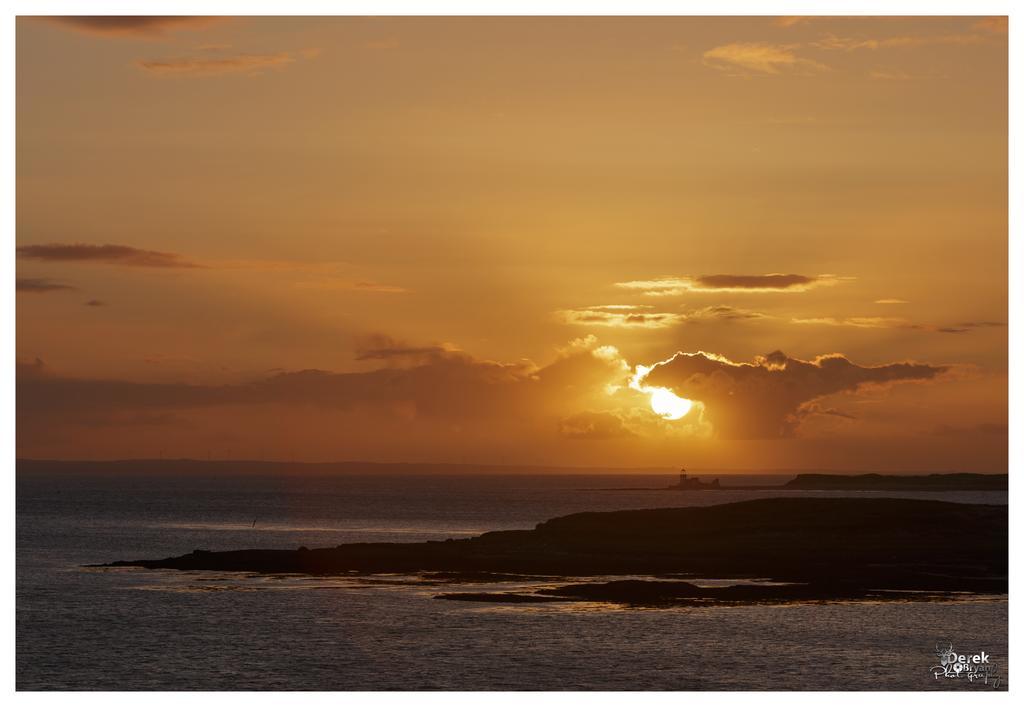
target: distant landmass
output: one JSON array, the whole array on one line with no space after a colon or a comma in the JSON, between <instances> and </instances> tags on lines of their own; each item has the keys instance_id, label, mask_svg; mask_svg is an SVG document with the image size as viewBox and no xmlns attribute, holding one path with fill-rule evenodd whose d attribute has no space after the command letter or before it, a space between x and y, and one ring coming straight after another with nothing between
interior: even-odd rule
<instances>
[{"instance_id":1,"label":"distant landmass","mask_svg":"<svg viewBox=\"0 0 1024 707\"><path fill-rule=\"evenodd\" d=\"M250 473L283 474L287 473L428 475L433 474L617 474L675 475L679 468L659 467L588 467L574 466L407 462L378 462L356 461L322 462L244 460L159 459L69 460L16 459L16 467L19 472L147 473ZM885 474L837 471L809 473L798 470L772 469L762 470L697 471L699 478L717 477L725 481L720 485L722 490L745 488L787 488L807 490L839 489L852 490L867 490L877 488L898 488L902 490L1007 490L1008 474L946 472L941 474L929 473ZM754 476L759 475L775 477L794 476L793 480L784 485L742 486L730 482L730 476ZM843 485L842 479L859 479L852 485Z\"/></svg>"},{"instance_id":2,"label":"distant landmass","mask_svg":"<svg viewBox=\"0 0 1024 707\"><path fill-rule=\"evenodd\" d=\"M717 491L923 491L944 492L967 491L1008 491L1008 474L959 473L886 475L877 473L853 474L797 473L794 478L783 483L767 484L742 484L730 483L727 477L703 475L697 476L680 473L677 482L666 487L616 487L593 490L618 491L671 491L694 492ZM726 483L721 483L723 478L727 479Z\"/></svg>"},{"instance_id":3,"label":"distant landmass","mask_svg":"<svg viewBox=\"0 0 1024 707\"><path fill-rule=\"evenodd\" d=\"M708 480L680 473L678 483L669 486L667 490L694 491L750 490L788 490L801 491L812 490L863 491L976 491L981 490L1008 491L1008 474L949 473L918 475L845 474L801 473L791 480L780 485L722 485L719 477Z\"/></svg>"},{"instance_id":4,"label":"distant landmass","mask_svg":"<svg viewBox=\"0 0 1024 707\"><path fill-rule=\"evenodd\" d=\"M920 475L897 475L865 474L851 475L802 473L783 485L784 489L801 490L913 490L918 491L975 490L1008 490L1008 474L951 473Z\"/></svg>"},{"instance_id":5,"label":"distant landmass","mask_svg":"<svg viewBox=\"0 0 1024 707\"><path fill-rule=\"evenodd\" d=\"M497 581L528 576L566 579L604 575L650 575L658 578L576 583L529 592L482 592L443 594L439 598L478 601L619 601L629 603L735 603L849 599L952 598L957 593L1006 593L1008 558L1007 506L880 498L773 498L701 507L581 513L548 520L529 530L492 532L466 539L412 543L355 543L330 548L287 550L196 551L174 558L115 561L105 567L313 574L418 573L436 581ZM688 580L698 578L769 579L781 584L738 584L727 587L701 587Z\"/></svg>"}]
</instances>

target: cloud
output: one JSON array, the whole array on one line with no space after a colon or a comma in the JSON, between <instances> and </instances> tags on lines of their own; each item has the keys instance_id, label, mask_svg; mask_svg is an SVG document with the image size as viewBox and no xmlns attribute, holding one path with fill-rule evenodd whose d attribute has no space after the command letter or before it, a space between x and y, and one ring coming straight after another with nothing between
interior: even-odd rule
<instances>
[{"instance_id":1,"label":"cloud","mask_svg":"<svg viewBox=\"0 0 1024 707\"><path fill-rule=\"evenodd\" d=\"M779 351L758 357L751 363L737 363L717 354L679 352L670 358L649 367L639 367L636 380L642 385L668 388L677 395L703 403L705 417L713 427L717 436L728 439L761 439L793 436L805 417L820 412L820 400L836 393L856 394L864 389L915 381L932 381L947 371L950 367L910 362L893 363L877 366L859 366L840 354L821 355L809 361L792 358Z\"/></svg>"},{"instance_id":2,"label":"cloud","mask_svg":"<svg viewBox=\"0 0 1024 707\"><path fill-rule=\"evenodd\" d=\"M769 274L756 276L734 275L720 275L704 276L698 279L698 285L708 290L717 291L773 291L778 290L803 291L823 282L823 278L827 278L832 276L820 276L814 277L792 274Z\"/></svg>"},{"instance_id":3,"label":"cloud","mask_svg":"<svg viewBox=\"0 0 1024 707\"><path fill-rule=\"evenodd\" d=\"M597 326L621 328L637 328L660 329L687 323L697 323L713 321L734 321L767 318L762 313L724 305L709 306L684 312L651 312L651 305L602 305L597 306L555 311L554 316L563 323L584 326Z\"/></svg>"},{"instance_id":4,"label":"cloud","mask_svg":"<svg viewBox=\"0 0 1024 707\"><path fill-rule=\"evenodd\" d=\"M91 263L132 267L177 269L201 268L207 270L279 273L294 273L316 279L293 282L296 287L328 291L344 291L381 294L406 294L411 291L402 286L365 279L339 278L337 271L347 264L334 261L310 262L300 261L248 260L212 260L198 263L180 254L139 249L128 246L108 244L104 245L51 243L39 245L25 245L17 248L17 255L22 258L52 262ZM18 286L19 291L48 291L60 288L59 283L43 280L27 280Z\"/></svg>"},{"instance_id":5,"label":"cloud","mask_svg":"<svg viewBox=\"0 0 1024 707\"><path fill-rule=\"evenodd\" d=\"M845 420L854 420L859 419L854 415L835 408L825 407L817 402L812 402L801 405L801 410L804 415L820 415L838 418Z\"/></svg>"},{"instance_id":6,"label":"cloud","mask_svg":"<svg viewBox=\"0 0 1024 707\"><path fill-rule=\"evenodd\" d=\"M98 36L144 39L161 38L169 32L180 30L201 30L226 18L207 16L61 16L41 18L46 21L82 33Z\"/></svg>"},{"instance_id":7,"label":"cloud","mask_svg":"<svg viewBox=\"0 0 1024 707\"><path fill-rule=\"evenodd\" d=\"M875 304L890 305L909 304L909 302L905 300L896 298L884 298L873 301Z\"/></svg>"},{"instance_id":8,"label":"cloud","mask_svg":"<svg viewBox=\"0 0 1024 707\"><path fill-rule=\"evenodd\" d=\"M193 458L265 455L271 458L414 460L475 459L533 461L565 455L567 435L582 442L571 449L573 464L587 458L597 465L613 463L605 454L620 455L615 463L637 463L635 454L624 449L641 435L680 440L687 437L682 424L668 425L651 412L646 397L626 387L632 371L613 346L599 346L592 336L575 341L542 367L526 360L510 362L484 360L440 344L417 347L380 336L363 347L361 367L378 363L373 369L342 372L315 369L271 371L221 383L198 380L168 381L164 372L158 382L72 375L44 367L41 362L18 363L17 377L18 450L24 456L123 458L155 457L162 449ZM159 434L138 436L130 420L147 420L163 425ZM617 429L601 412L616 414L633 435ZM189 426L164 426L161 420L189 420Z\"/></svg>"},{"instance_id":9,"label":"cloud","mask_svg":"<svg viewBox=\"0 0 1024 707\"><path fill-rule=\"evenodd\" d=\"M566 324L589 326L598 326L622 328L636 328L659 329L666 328L683 322L686 318L680 313L647 311L639 306L627 305L605 305L599 306L555 311L555 317Z\"/></svg>"},{"instance_id":10,"label":"cloud","mask_svg":"<svg viewBox=\"0 0 1024 707\"><path fill-rule=\"evenodd\" d=\"M84 306L95 307L103 307L108 306L106 302L95 299L84 302Z\"/></svg>"},{"instance_id":11,"label":"cloud","mask_svg":"<svg viewBox=\"0 0 1024 707\"><path fill-rule=\"evenodd\" d=\"M973 28L983 33L964 33L940 35L908 35L879 38L863 37L845 37L829 33L814 41L804 44L795 43L779 44L760 42L736 42L715 47L703 53L703 63L707 66L738 76L797 74L809 75L832 70L830 66L800 54L803 50L845 52L946 45L966 46L991 42L994 34L1006 34L1005 18L986 18L976 23ZM914 77L902 72L879 70L871 73L870 77L877 80L908 80ZM780 17L773 22L778 26L789 27L806 22L808 18Z\"/></svg>"},{"instance_id":12,"label":"cloud","mask_svg":"<svg viewBox=\"0 0 1024 707\"><path fill-rule=\"evenodd\" d=\"M763 275L733 275L729 274L709 275L697 277L667 277L650 280L638 280L614 283L616 287L633 290L642 290L646 296L674 296L690 292L735 292L758 293L781 292L803 292L817 287L833 285L848 278L842 278L835 275L822 275L812 276L793 274L770 273Z\"/></svg>"},{"instance_id":13,"label":"cloud","mask_svg":"<svg viewBox=\"0 0 1024 707\"><path fill-rule=\"evenodd\" d=\"M860 328L895 329L905 329L950 334L963 333L981 328L1004 327L1005 323L992 321L964 322L943 326L931 324L917 324L902 318L888 317L817 317L813 318L794 318L790 321L795 324L837 326Z\"/></svg>"},{"instance_id":14,"label":"cloud","mask_svg":"<svg viewBox=\"0 0 1024 707\"><path fill-rule=\"evenodd\" d=\"M495 434L502 433L496 419L517 424L550 415L552 419L563 419L573 406L581 407L610 383L626 381L630 371L612 347L597 347L589 340L564 351L553 362L541 368L528 361L506 363L478 359L447 346L409 347L386 337L378 337L359 353L360 360L378 360L397 364L362 372L334 372L316 369L281 372L242 383L222 384L160 383L67 377L49 370L39 361L17 365L17 402L20 425L68 424L130 413L153 413L220 408L238 411L281 406L312 411L311 424L324 425L317 416L332 411L358 412L362 416L391 416L400 409L403 418L445 423L448 435L452 424L484 426Z\"/></svg>"},{"instance_id":15,"label":"cloud","mask_svg":"<svg viewBox=\"0 0 1024 707\"><path fill-rule=\"evenodd\" d=\"M794 318L790 321L796 324L840 326L859 328L909 328L914 327L904 319L887 317L816 317L812 318Z\"/></svg>"},{"instance_id":16,"label":"cloud","mask_svg":"<svg viewBox=\"0 0 1024 707\"><path fill-rule=\"evenodd\" d=\"M573 439L602 440L634 436L633 432L627 427L619 416L610 412L593 412L587 411L567 417L559 421L559 432L562 436Z\"/></svg>"},{"instance_id":17,"label":"cloud","mask_svg":"<svg viewBox=\"0 0 1024 707\"><path fill-rule=\"evenodd\" d=\"M190 458L256 456L281 459L474 460L533 461L556 458L599 465L664 463L683 449L689 458L726 454L734 445L716 446L709 437L774 439L793 434L818 438L850 426L862 431L875 417L852 421L848 411L860 408L827 397L833 393L866 394L868 388L905 382L938 380L948 367L926 364L855 365L838 354L804 362L775 353L743 365L713 354L681 354L643 371L648 385L668 387L695 401L691 413L678 420L660 419L651 409L649 396L629 385L633 370L613 347L599 345L592 335L575 340L547 364L481 360L448 344L410 344L380 334L363 342L357 371L342 372L316 369L271 371L225 382L167 381L171 371L159 374L159 382L76 376L46 368L40 361L18 362L16 384L19 455L76 458L155 457L163 448ZM140 420L160 434L138 435ZM964 423L984 420L965 414L955 416ZM904 418L888 417L889 424L904 424Z\"/></svg>"},{"instance_id":18,"label":"cloud","mask_svg":"<svg viewBox=\"0 0 1024 707\"><path fill-rule=\"evenodd\" d=\"M809 45L817 49L828 50L855 51L864 49L871 50L894 48L908 48L935 45L970 45L988 42L989 38L976 34L921 35L898 36L878 39L874 38L862 38L844 37L831 34L813 42Z\"/></svg>"},{"instance_id":19,"label":"cloud","mask_svg":"<svg viewBox=\"0 0 1024 707\"><path fill-rule=\"evenodd\" d=\"M16 291L19 292L42 294L60 291L78 290L76 287L61 282L43 278L16 278Z\"/></svg>"},{"instance_id":20,"label":"cloud","mask_svg":"<svg viewBox=\"0 0 1024 707\"><path fill-rule=\"evenodd\" d=\"M715 305L693 310L685 314L686 321L717 320L733 321L742 320L750 320L767 318L768 315L758 312L734 307L726 305Z\"/></svg>"},{"instance_id":21,"label":"cloud","mask_svg":"<svg viewBox=\"0 0 1024 707\"><path fill-rule=\"evenodd\" d=\"M49 244L18 246L17 253L18 257L54 262L69 262L98 263L139 267L166 268L196 268L201 266L187 260L177 254L139 249L127 246L117 245L64 244L53 243Z\"/></svg>"},{"instance_id":22,"label":"cloud","mask_svg":"<svg viewBox=\"0 0 1024 707\"><path fill-rule=\"evenodd\" d=\"M981 321L977 322L963 322L948 326L936 328L933 330L943 333L963 333L978 329L987 328L993 328L1004 327L1007 325L1003 322L987 321Z\"/></svg>"},{"instance_id":23,"label":"cloud","mask_svg":"<svg viewBox=\"0 0 1024 707\"><path fill-rule=\"evenodd\" d=\"M418 346L410 345L383 334L376 334L367 337L357 345L356 354L356 360L363 361L373 360L388 361L397 361L404 364L430 362L467 356L455 344L446 343L424 346Z\"/></svg>"},{"instance_id":24,"label":"cloud","mask_svg":"<svg viewBox=\"0 0 1024 707\"><path fill-rule=\"evenodd\" d=\"M366 360L385 364L370 371L341 372L305 370L263 374L242 382L217 383L133 381L115 378L74 377L47 369L39 362L18 365L16 382L17 442L19 453L27 456L106 457L155 456L164 448L184 457L227 456L240 453L279 458L329 459L360 458L411 460L475 458L540 458L532 455L559 454L567 433L583 440L614 432L605 421L595 418L591 429L571 415L609 405L611 384L622 390L631 372L615 349L583 339L565 349L544 368L527 361L511 363L484 361L441 346L394 346L361 351ZM180 420L157 436L138 436L133 420ZM590 454L583 447L574 454Z\"/></svg>"},{"instance_id":25,"label":"cloud","mask_svg":"<svg viewBox=\"0 0 1024 707\"><path fill-rule=\"evenodd\" d=\"M280 69L299 60L296 56L288 51L269 54L240 54L229 56L207 56L177 57L164 59L142 60L137 61L138 66L151 74L163 76L207 76L241 72L256 73L264 69Z\"/></svg>"},{"instance_id":26,"label":"cloud","mask_svg":"<svg viewBox=\"0 0 1024 707\"><path fill-rule=\"evenodd\" d=\"M801 45L793 44L780 45L752 42L754 43L732 43L712 48L703 54L703 63L713 68L742 75L758 74L765 75L775 75L786 72L807 73L816 73L829 70L826 65L797 55L794 50Z\"/></svg>"}]
</instances>

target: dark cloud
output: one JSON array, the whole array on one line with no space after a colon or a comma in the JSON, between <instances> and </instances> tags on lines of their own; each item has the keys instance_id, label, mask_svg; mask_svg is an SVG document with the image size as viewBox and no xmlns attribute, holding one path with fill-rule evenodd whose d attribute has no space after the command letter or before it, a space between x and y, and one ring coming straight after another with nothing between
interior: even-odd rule
<instances>
[{"instance_id":1,"label":"dark cloud","mask_svg":"<svg viewBox=\"0 0 1024 707\"><path fill-rule=\"evenodd\" d=\"M704 402L704 414L719 437L735 439L777 438L792 436L805 416L821 412L820 399L836 393L853 393L872 386L885 386L903 382L932 380L947 371L949 367L918 363L894 363L878 366L859 366L838 353L820 356L811 361L796 359L777 351L755 359L753 363L736 363L717 355L703 353L678 353L668 360L654 365L642 380L645 385L669 388L679 396Z\"/></svg>"},{"instance_id":2,"label":"dark cloud","mask_svg":"<svg viewBox=\"0 0 1024 707\"><path fill-rule=\"evenodd\" d=\"M103 301L95 299L84 302L84 306L95 307L102 307L107 306L107 303Z\"/></svg>"},{"instance_id":3,"label":"dark cloud","mask_svg":"<svg viewBox=\"0 0 1024 707\"><path fill-rule=\"evenodd\" d=\"M842 278L835 275L820 275L814 276L795 274L770 273L762 275L748 275L720 274L695 277L688 276L659 278L651 280L638 280L615 283L616 287L633 290L641 290L646 296L672 296L692 292L744 292L748 293L793 292L802 292L821 286L831 285L850 278Z\"/></svg>"},{"instance_id":4,"label":"dark cloud","mask_svg":"<svg viewBox=\"0 0 1024 707\"><path fill-rule=\"evenodd\" d=\"M935 328L935 331L942 333L963 333L982 328L990 328L1005 327L1006 323L991 321L982 321L978 322L963 322L949 326Z\"/></svg>"},{"instance_id":5,"label":"dark cloud","mask_svg":"<svg viewBox=\"0 0 1024 707\"><path fill-rule=\"evenodd\" d=\"M154 412L230 406L296 405L343 410L393 409L397 405L415 417L476 422L503 417L526 418L539 412L551 401L570 406L588 397L594 389L624 375L621 361L606 355L605 349L568 351L543 369L526 362L510 364L476 359L464 353L429 347L421 349L378 348L364 350L363 359L386 360L405 357L407 365L362 372L339 373L321 370L287 371L239 384L205 385L182 383L145 383L120 380L72 378L49 372L40 361L18 365L17 398L19 420L64 418L85 419L103 412Z\"/></svg>"},{"instance_id":6,"label":"dark cloud","mask_svg":"<svg viewBox=\"0 0 1024 707\"><path fill-rule=\"evenodd\" d=\"M554 316L566 324L623 328L641 328L656 329L665 328L682 322L686 319L683 314L670 312L651 312L640 306L628 305L603 305L598 306L556 311Z\"/></svg>"},{"instance_id":7,"label":"dark cloud","mask_svg":"<svg viewBox=\"0 0 1024 707\"><path fill-rule=\"evenodd\" d=\"M611 412L583 412L562 419L559 423L559 433L566 438L595 440L612 439L633 436L635 435L625 426L621 418Z\"/></svg>"},{"instance_id":8,"label":"dark cloud","mask_svg":"<svg viewBox=\"0 0 1024 707\"><path fill-rule=\"evenodd\" d=\"M63 291L76 290L76 287L57 281L41 278L16 278L16 291L21 292L42 294L59 291Z\"/></svg>"},{"instance_id":9,"label":"dark cloud","mask_svg":"<svg viewBox=\"0 0 1024 707\"><path fill-rule=\"evenodd\" d=\"M858 419L857 416L835 408L828 408L823 406L817 402L806 403L801 406L801 413L804 415L824 415L849 420L853 420Z\"/></svg>"},{"instance_id":10,"label":"dark cloud","mask_svg":"<svg viewBox=\"0 0 1024 707\"><path fill-rule=\"evenodd\" d=\"M923 327L913 324L902 318L869 316L856 317L825 317L793 318L791 323L805 325L818 325L872 329L918 329Z\"/></svg>"},{"instance_id":11,"label":"dark cloud","mask_svg":"<svg viewBox=\"0 0 1024 707\"><path fill-rule=\"evenodd\" d=\"M992 321L964 322L947 326L914 323L900 317L885 317L868 316L864 317L828 317L794 318L790 321L795 324L808 325L820 325L869 329L901 329L950 334L964 333L982 328L1004 327L1005 323Z\"/></svg>"},{"instance_id":12,"label":"dark cloud","mask_svg":"<svg viewBox=\"0 0 1024 707\"><path fill-rule=\"evenodd\" d=\"M765 314L724 305L711 306L684 312L664 312L650 311L650 306L638 305L603 305L567 310L559 310L553 313L559 321L568 324L587 326L601 326L605 327L661 329L689 322L750 320L764 318Z\"/></svg>"},{"instance_id":13,"label":"dark cloud","mask_svg":"<svg viewBox=\"0 0 1024 707\"><path fill-rule=\"evenodd\" d=\"M18 257L55 262L74 262L110 264L137 267L166 268L195 268L200 266L183 258L178 254L137 249L129 246L105 244L105 245L51 243L47 244L18 246L17 251Z\"/></svg>"},{"instance_id":14,"label":"dark cloud","mask_svg":"<svg viewBox=\"0 0 1024 707\"><path fill-rule=\"evenodd\" d=\"M19 364L16 386L18 452L25 456L133 457L154 455L165 449L184 456L256 454L258 449L278 458L332 459L345 458L452 459L465 454L480 458L533 458L562 449L566 438L558 432L588 434L582 427L562 427L559 423L575 413L593 409L595 399L611 401L608 386L617 386L631 402L647 405L624 387L631 372L616 351L587 339L572 342L549 364L540 368L530 362L500 363L434 349L402 359L409 351L386 351L379 347L373 354L385 366L364 372L305 370L256 375L247 381L220 384L192 382L142 382L122 379L72 377L34 362ZM604 421L594 420L589 434L612 434ZM637 414L640 424L655 416ZM187 426L170 423L187 419Z\"/></svg>"},{"instance_id":15,"label":"dark cloud","mask_svg":"<svg viewBox=\"0 0 1024 707\"><path fill-rule=\"evenodd\" d=\"M768 316L759 312L734 307L726 305L707 306L706 307L688 312L685 316L688 321L713 320L719 320L732 321L762 319Z\"/></svg>"},{"instance_id":16,"label":"dark cloud","mask_svg":"<svg viewBox=\"0 0 1024 707\"><path fill-rule=\"evenodd\" d=\"M819 278L795 274L739 275L727 275L723 274L698 277L696 283L704 288L717 290L738 289L750 289L754 290L769 289L776 289L781 290L799 288L805 288L817 282Z\"/></svg>"},{"instance_id":17,"label":"dark cloud","mask_svg":"<svg viewBox=\"0 0 1024 707\"><path fill-rule=\"evenodd\" d=\"M382 334L375 334L364 337L357 342L355 359L361 361L369 361L373 360L405 365L460 358L469 360L469 356L451 344L436 344L422 346L412 345Z\"/></svg>"},{"instance_id":18,"label":"dark cloud","mask_svg":"<svg viewBox=\"0 0 1024 707\"><path fill-rule=\"evenodd\" d=\"M100 36L150 39L162 37L169 32L179 30L200 30L223 20L223 18L206 16L61 16L42 18L46 21L78 32Z\"/></svg>"}]
</instances>

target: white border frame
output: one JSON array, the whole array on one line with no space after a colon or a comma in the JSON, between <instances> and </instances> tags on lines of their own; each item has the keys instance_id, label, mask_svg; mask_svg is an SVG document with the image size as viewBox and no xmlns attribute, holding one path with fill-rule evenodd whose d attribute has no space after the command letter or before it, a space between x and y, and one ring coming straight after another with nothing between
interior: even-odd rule
<instances>
[{"instance_id":1,"label":"white border frame","mask_svg":"<svg viewBox=\"0 0 1024 707\"><path fill-rule=\"evenodd\" d=\"M0 253L6 283L2 291L2 328L13 336L0 355L0 381L0 438L5 452L4 469L9 471L2 489L9 515L3 527L7 556L1 567L8 600L2 619L6 639L0 646L7 692L15 692L15 492L15 405L14 401L15 263L15 20L17 15L82 14L331 15L691 15L696 16L857 15L1010 15L1009 95L1009 291L1010 469L1021 459L1022 426L1020 412L1024 389L1017 360L1024 351L1019 325L1024 292L1024 263L1019 242L1021 145L1019 135L1022 64L1019 42L1024 11L1015 12L1011 0L905 0L842 2L807 0L798 3L749 0L672 1L668 0L532 0L473 2L466 0L394 0L331 2L324 0L200 0L115 2L108 0L12 0L0 16L3 52L0 56L0 87L3 142L0 213L5 248ZM902 702L900 693L745 693L588 693L574 697L560 693L440 693L291 693L285 700L334 707L341 701L371 706L407 703L442 707L478 707L482 698L496 707L526 703L543 706L563 705L566 700L582 699L599 706L638 701L662 707L696 704L744 703L752 698L769 705L817 705L824 699L841 704L860 704L868 699L883 706ZM198 704L222 704L237 697L256 707L280 703L284 696L276 693L143 693L148 703L160 707L185 699ZM49 705L71 699L82 705L134 705L141 693L16 693L17 699L26 704ZM982 691L929 693L929 704L960 704L973 699L998 699L1007 692ZM1010 514L1010 547L1018 547L1019 526ZM1020 573L1011 561L1011 586L1016 588ZM1016 506L1016 485L1011 477L1010 506ZM1010 623L1011 647L1016 625L1014 611ZM1013 692L1015 674L1011 667L1008 684ZM841 678L837 678L836 690L843 689Z\"/></svg>"}]
</instances>

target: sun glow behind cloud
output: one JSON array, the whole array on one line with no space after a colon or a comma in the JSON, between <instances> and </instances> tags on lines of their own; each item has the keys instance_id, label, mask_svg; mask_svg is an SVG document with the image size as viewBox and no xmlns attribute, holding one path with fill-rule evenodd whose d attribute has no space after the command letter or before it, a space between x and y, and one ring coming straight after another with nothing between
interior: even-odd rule
<instances>
[{"instance_id":1,"label":"sun glow behind cloud","mask_svg":"<svg viewBox=\"0 0 1024 707\"><path fill-rule=\"evenodd\" d=\"M652 388L650 395L650 402L652 410L661 417L668 420L675 420L680 419L689 413L692 407L692 401L677 396L672 392L665 388Z\"/></svg>"},{"instance_id":2,"label":"sun glow behind cloud","mask_svg":"<svg viewBox=\"0 0 1024 707\"><path fill-rule=\"evenodd\" d=\"M649 396L651 410L661 418L671 421L681 419L689 414L694 406L694 401L678 396L672 391L666 388L650 386L642 382L654 366L637 365L634 376L630 379L629 387Z\"/></svg>"}]
</instances>

